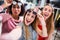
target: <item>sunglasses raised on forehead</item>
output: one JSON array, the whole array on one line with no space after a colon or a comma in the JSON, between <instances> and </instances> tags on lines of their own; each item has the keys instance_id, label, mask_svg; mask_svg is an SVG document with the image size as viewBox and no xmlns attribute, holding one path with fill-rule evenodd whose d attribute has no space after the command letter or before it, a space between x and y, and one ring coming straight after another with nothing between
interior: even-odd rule
<instances>
[{"instance_id":1,"label":"sunglasses raised on forehead","mask_svg":"<svg viewBox=\"0 0 60 40\"><path fill-rule=\"evenodd\" d=\"M37 14L34 10L33 13L34 14L36 15Z\"/></svg>"},{"instance_id":2,"label":"sunglasses raised on forehead","mask_svg":"<svg viewBox=\"0 0 60 40\"><path fill-rule=\"evenodd\" d=\"M18 4L19 8L22 4L23 3L14 1L12 2L14 6L15 5Z\"/></svg>"},{"instance_id":3,"label":"sunglasses raised on forehead","mask_svg":"<svg viewBox=\"0 0 60 40\"><path fill-rule=\"evenodd\" d=\"M33 13L34 14L36 15L37 14L34 10ZM27 10L27 12L31 12L31 10Z\"/></svg>"}]
</instances>

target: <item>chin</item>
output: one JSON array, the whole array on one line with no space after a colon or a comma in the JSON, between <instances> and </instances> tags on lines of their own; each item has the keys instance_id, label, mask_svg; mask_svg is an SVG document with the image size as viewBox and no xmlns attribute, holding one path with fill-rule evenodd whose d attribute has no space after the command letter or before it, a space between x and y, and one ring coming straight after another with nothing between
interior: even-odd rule
<instances>
[{"instance_id":1,"label":"chin","mask_svg":"<svg viewBox=\"0 0 60 40\"><path fill-rule=\"evenodd\" d=\"M26 23L24 23L28 26L30 24Z\"/></svg>"}]
</instances>

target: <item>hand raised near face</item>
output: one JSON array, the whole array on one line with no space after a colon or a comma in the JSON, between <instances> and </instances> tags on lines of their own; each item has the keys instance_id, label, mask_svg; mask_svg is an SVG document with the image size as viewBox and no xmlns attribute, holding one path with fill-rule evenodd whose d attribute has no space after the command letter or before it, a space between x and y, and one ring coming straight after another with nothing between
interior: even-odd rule
<instances>
[{"instance_id":1,"label":"hand raised near face","mask_svg":"<svg viewBox=\"0 0 60 40\"><path fill-rule=\"evenodd\" d=\"M37 14L37 16L42 25L46 25L44 18L41 14Z\"/></svg>"},{"instance_id":2,"label":"hand raised near face","mask_svg":"<svg viewBox=\"0 0 60 40\"><path fill-rule=\"evenodd\" d=\"M4 3L8 6L10 6L11 5L13 0L4 0Z\"/></svg>"}]
</instances>

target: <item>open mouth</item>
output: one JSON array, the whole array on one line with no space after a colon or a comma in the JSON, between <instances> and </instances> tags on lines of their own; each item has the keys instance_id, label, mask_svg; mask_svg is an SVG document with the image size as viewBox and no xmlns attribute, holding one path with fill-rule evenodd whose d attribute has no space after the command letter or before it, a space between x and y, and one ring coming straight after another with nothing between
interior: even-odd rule
<instances>
[{"instance_id":1,"label":"open mouth","mask_svg":"<svg viewBox=\"0 0 60 40\"><path fill-rule=\"evenodd\" d=\"M26 20L27 23L30 23L30 21Z\"/></svg>"},{"instance_id":2,"label":"open mouth","mask_svg":"<svg viewBox=\"0 0 60 40\"><path fill-rule=\"evenodd\" d=\"M16 14L17 14L17 12L13 12Z\"/></svg>"},{"instance_id":3,"label":"open mouth","mask_svg":"<svg viewBox=\"0 0 60 40\"><path fill-rule=\"evenodd\" d=\"M47 17L48 15L49 14L45 14L43 15Z\"/></svg>"}]
</instances>

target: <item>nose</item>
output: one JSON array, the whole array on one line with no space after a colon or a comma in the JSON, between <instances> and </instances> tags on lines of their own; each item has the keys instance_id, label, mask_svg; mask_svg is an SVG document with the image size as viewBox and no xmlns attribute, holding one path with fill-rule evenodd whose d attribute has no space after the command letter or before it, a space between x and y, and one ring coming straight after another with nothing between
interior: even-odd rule
<instances>
[{"instance_id":1,"label":"nose","mask_svg":"<svg viewBox=\"0 0 60 40\"><path fill-rule=\"evenodd\" d=\"M31 20L31 16L30 17L29 15L28 20Z\"/></svg>"},{"instance_id":2,"label":"nose","mask_svg":"<svg viewBox=\"0 0 60 40\"><path fill-rule=\"evenodd\" d=\"M18 9L19 8L15 8L16 12Z\"/></svg>"},{"instance_id":3,"label":"nose","mask_svg":"<svg viewBox=\"0 0 60 40\"><path fill-rule=\"evenodd\" d=\"M16 7L15 10L18 10Z\"/></svg>"},{"instance_id":4,"label":"nose","mask_svg":"<svg viewBox=\"0 0 60 40\"><path fill-rule=\"evenodd\" d=\"M44 12L49 13L49 11L47 10Z\"/></svg>"}]
</instances>

